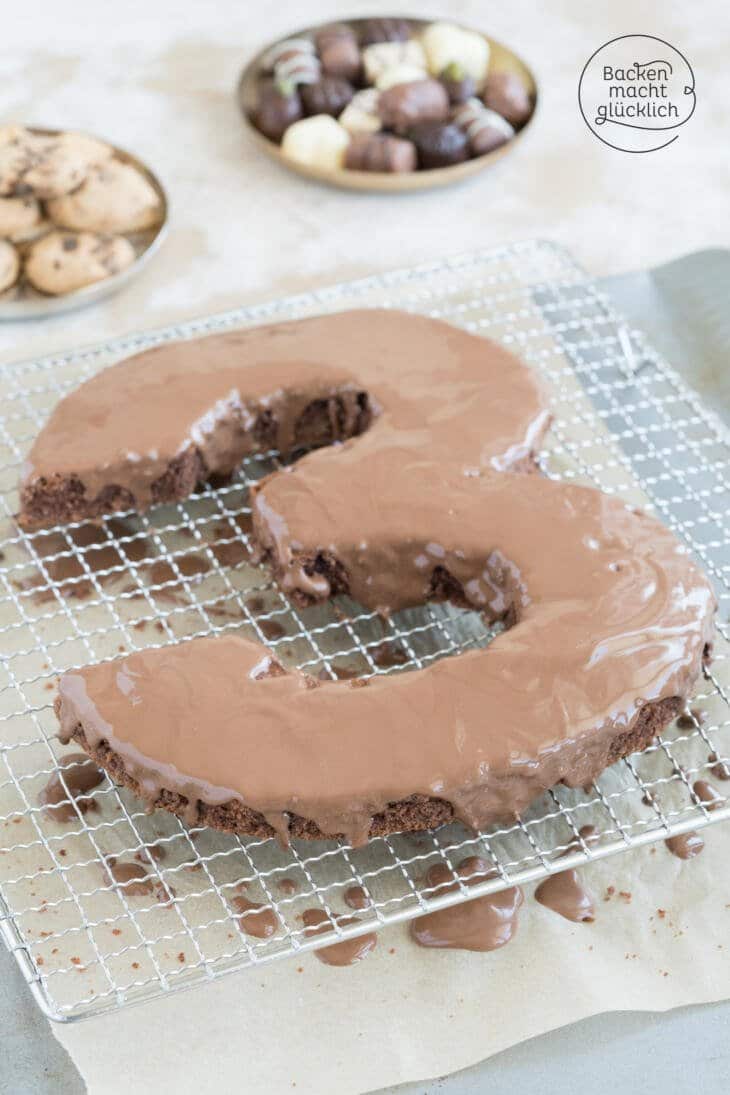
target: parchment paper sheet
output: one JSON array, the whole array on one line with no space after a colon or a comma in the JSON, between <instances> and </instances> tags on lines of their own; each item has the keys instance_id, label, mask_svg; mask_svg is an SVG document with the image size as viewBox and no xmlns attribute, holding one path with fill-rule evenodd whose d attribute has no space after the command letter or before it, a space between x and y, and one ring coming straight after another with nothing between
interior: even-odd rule
<instances>
[{"instance_id":1,"label":"parchment paper sheet","mask_svg":"<svg viewBox=\"0 0 730 1095\"><path fill-rule=\"evenodd\" d=\"M239 1090L251 1095L296 1091L300 1095L346 1095L443 1074L464 1067L522 1040L591 1015L608 1010L663 1010L686 1004L718 1000L730 995L730 875L727 870L730 832L722 825L703 830L706 848L696 860L681 863L661 844L590 865L582 874L598 900L596 923L573 925L527 897L516 939L500 951L486 954L420 950L401 926L382 932L376 949L360 966L338 969L324 966L314 955L233 976L204 988L78 1025L53 1028L85 1079L92 1095L117 1095L133 1082L135 1090L186 1093ZM603 899L608 885L617 891L609 901Z\"/></svg>"}]
</instances>

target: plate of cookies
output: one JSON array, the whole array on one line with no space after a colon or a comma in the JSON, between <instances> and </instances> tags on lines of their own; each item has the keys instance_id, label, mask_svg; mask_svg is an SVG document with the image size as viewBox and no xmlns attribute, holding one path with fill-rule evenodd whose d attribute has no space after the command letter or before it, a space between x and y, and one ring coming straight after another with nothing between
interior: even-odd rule
<instances>
[{"instance_id":1,"label":"plate of cookies","mask_svg":"<svg viewBox=\"0 0 730 1095\"><path fill-rule=\"evenodd\" d=\"M514 52L484 33L447 21L382 17L350 19L300 30L262 49L243 70L238 85L239 106L255 140L264 151L298 173L345 188L386 191L407 191L446 185L479 172L510 150L529 126L537 106L537 86L532 72Z\"/></svg>"},{"instance_id":2,"label":"plate of cookies","mask_svg":"<svg viewBox=\"0 0 730 1095\"><path fill-rule=\"evenodd\" d=\"M166 193L156 176L138 158L104 141L83 133L10 124L0 127L0 319L24 319L58 313L87 304L114 291L134 275L160 245L166 228L168 209Z\"/></svg>"}]
</instances>

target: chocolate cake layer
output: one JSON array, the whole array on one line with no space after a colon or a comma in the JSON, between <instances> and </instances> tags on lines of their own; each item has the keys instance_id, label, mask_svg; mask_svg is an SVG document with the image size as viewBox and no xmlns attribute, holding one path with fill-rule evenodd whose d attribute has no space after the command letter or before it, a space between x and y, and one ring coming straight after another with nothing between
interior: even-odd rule
<instances>
[{"instance_id":1,"label":"chocolate cake layer","mask_svg":"<svg viewBox=\"0 0 730 1095\"><path fill-rule=\"evenodd\" d=\"M70 737L89 753L95 762L107 771L114 781L147 800L153 808L165 809L181 817L191 826L207 826L228 832L264 838L277 836L285 842L292 839L323 839L333 836L345 836L345 832L334 834L322 832L314 822L294 813L276 820L279 827L275 829L261 813L255 811L236 798L216 806L201 800L190 800L178 791L163 787L154 799L142 790L140 782L130 773L121 756L113 751L104 739L94 747L90 747L81 724L76 724ZM453 805L441 798L412 795L405 799L387 804L384 809L373 816L368 834L369 838L407 831L417 831L434 828L454 820ZM592 778L597 777L606 767L635 752L645 749L679 712L682 702L679 698L670 698L643 707L628 730L612 740L606 753L595 757L596 768ZM495 814L495 820L511 821L509 814L499 819Z\"/></svg>"},{"instance_id":2,"label":"chocolate cake layer","mask_svg":"<svg viewBox=\"0 0 730 1095\"><path fill-rule=\"evenodd\" d=\"M201 341L199 368L192 343L160 350L112 368L84 398L102 424L80 479L91 502L113 487L148 505L152 484L193 451L206 469L230 470L234 456L257 444L292 451L301 443L353 438L314 452L257 484L252 493L254 530L283 588L301 600L319 600L345 591L365 606L389 611L444 597L508 626L486 649L440 660L424 669L356 682L321 682L281 668L261 645L233 636L195 640L63 674L57 707L63 740L74 738L149 802L236 831L320 836L342 834L357 844L374 832L429 826L454 817L475 828L522 812L543 790L561 781L575 787L590 782L607 764L657 733L690 693L709 645L715 600L708 582L663 525L594 490L521 473L547 425L537 386L524 366L495 346L438 322L392 312L359 312L250 331L240 344L241 361L230 366L234 336ZM85 448L64 434L68 405L39 440L30 459L49 482L50 438L64 439L62 475L77 467ZM175 354L181 354L183 402L175 395L168 418L162 405L173 382ZM135 376L146 392L138 422L131 393ZM160 449L152 451L151 403L158 414ZM114 426L98 409L115 404Z\"/></svg>"},{"instance_id":3,"label":"chocolate cake layer","mask_svg":"<svg viewBox=\"0 0 730 1095\"><path fill-rule=\"evenodd\" d=\"M59 403L31 450L23 472L20 521L26 529L92 518L108 513L182 499L207 475L231 473L246 455L275 448L285 456L314 444L330 444L360 435L385 408L386 421L399 430L403 454L451 433L470 467L494 464L504 469L524 460L539 444L548 422L535 380L516 358L495 344L436 320L397 311L374 310L349 312L160 346L116 364L91 378Z\"/></svg>"}]
</instances>

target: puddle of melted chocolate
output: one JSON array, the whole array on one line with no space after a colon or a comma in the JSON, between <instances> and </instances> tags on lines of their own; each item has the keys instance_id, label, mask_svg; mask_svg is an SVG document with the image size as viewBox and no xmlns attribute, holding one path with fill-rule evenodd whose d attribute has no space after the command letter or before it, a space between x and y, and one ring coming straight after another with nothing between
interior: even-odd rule
<instances>
[{"instance_id":1,"label":"puddle of melted chocolate","mask_svg":"<svg viewBox=\"0 0 730 1095\"><path fill-rule=\"evenodd\" d=\"M53 772L38 796L38 802L48 817L57 822L74 822L79 820L74 804L82 814L98 808L97 801L88 793L104 781L105 775L84 753L74 753L63 757L59 763L66 786L64 788L59 771Z\"/></svg>"},{"instance_id":2,"label":"puddle of melted chocolate","mask_svg":"<svg viewBox=\"0 0 730 1095\"><path fill-rule=\"evenodd\" d=\"M356 885L347 889L344 894L344 902L351 908L357 910L362 910L366 908L370 905L370 900L366 892L363 887Z\"/></svg>"},{"instance_id":3,"label":"puddle of melted chocolate","mask_svg":"<svg viewBox=\"0 0 730 1095\"><path fill-rule=\"evenodd\" d=\"M149 585L156 586L166 584L166 588L155 590L153 595L157 601L173 603L177 605L188 602L188 594L171 563L164 559L158 559L143 569ZM175 565L184 578L200 578L210 570L211 565L207 559L202 556L194 554L188 554L175 557Z\"/></svg>"},{"instance_id":4,"label":"puddle of melted chocolate","mask_svg":"<svg viewBox=\"0 0 730 1095\"><path fill-rule=\"evenodd\" d=\"M540 883L535 892L535 899L544 906L573 922L583 922L590 923L595 920L595 904L592 894L583 886L577 870L570 869L553 874ZM579 832L584 842L589 843L595 835L595 827L586 825ZM581 847L580 841L573 841L562 855L567 855Z\"/></svg>"},{"instance_id":5,"label":"puddle of melted chocolate","mask_svg":"<svg viewBox=\"0 0 730 1095\"><path fill-rule=\"evenodd\" d=\"M334 674L334 678L340 680L351 680L358 677L358 673L354 668L344 665L338 665L330 662L331 674L326 667L319 671L317 679L325 682L333 679L332 674Z\"/></svg>"},{"instance_id":6,"label":"puddle of melted chocolate","mask_svg":"<svg viewBox=\"0 0 730 1095\"><path fill-rule=\"evenodd\" d=\"M702 780L698 780L693 785L693 790L696 796L709 812L725 804L726 800L708 781Z\"/></svg>"},{"instance_id":7,"label":"puddle of melted chocolate","mask_svg":"<svg viewBox=\"0 0 730 1095\"><path fill-rule=\"evenodd\" d=\"M577 872L573 869L559 872L546 878L536 889L535 898L541 904L569 920L575 922L593 922L595 918L595 906L591 893L583 887Z\"/></svg>"},{"instance_id":8,"label":"puddle of melted chocolate","mask_svg":"<svg viewBox=\"0 0 730 1095\"><path fill-rule=\"evenodd\" d=\"M708 715L705 710L698 708L692 708L691 710L683 712L676 720L676 724L679 728L686 729L691 729L704 725L707 720Z\"/></svg>"},{"instance_id":9,"label":"puddle of melted chocolate","mask_svg":"<svg viewBox=\"0 0 730 1095\"><path fill-rule=\"evenodd\" d=\"M284 877L278 881L278 888L281 893L287 896L294 894L298 891L298 885L293 879Z\"/></svg>"},{"instance_id":10,"label":"puddle of melted chocolate","mask_svg":"<svg viewBox=\"0 0 730 1095\"><path fill-rule=\"evenodd\" d=\"M251 551L245 542L237 537L236 530L227 522L221 522L214 527L215 538L210 544L210 548L216 559L221 566L233 568L251 559ZM238 530L248 537L252 530L251 514L241 514L231 519Z\"/></svg>"},{"instance_id":11,"label":"puddle of melted chocolate","mask_svg":"<svg viewBox=\"0 0 730 1095\"><path fill-rule=\"evenodd\" d=\"M38 535L33 542L34 549L43 561L50 579L63 597L83 600L93 595L94 587L79 556L82 556L88 568L103 587L123 577L128 560L139 562L155 553L146 537L136 535L136 530L121 519L110 519L107 523L110 532L115 538L133 537L118 548L110 541L104 528L93 524L85 524L69 531L68 536L78 553L74 552L62 533L46 533ZM32 590L34 602L41 604L55 600L55 594L42 572L14 584L21 590ZM108 574L102 572L121 567L116 573Z\"/></svg>"},{"instance_id":12,"label":"puddle of melted chocolate","mask_svg":"<svg viewBox=\"0 0 730 1095\"><path fill-rule=\"evenodd\" d=\"M354 938L343 940L315 950L316 957L325 964L340 967L352 965L366 957L377 945L377 935L373 931ZM314 908L305 910L302 915L306 936L315 936L332 931L332 923L324 910ZM343 927L357 922L357 918L345 917L336 917L337 924Z\"/></svg>"},{"instance_id":13,"label":"puddle of melted chocolate","mask_svg":"<svg viewBox=\"0 0 730 1095\"><path fill-rule=\"evenodd\" d=\"M284 636L286 632L283 626L277 620L271 619L261 619L257 621L259 629L268 641L274 641Z\"/></svg>"},{"instance_id":14,"label":"puddle of melted chocolate","mask_svg":"<svg viewBox=\"0 0 730 1095\"><path fill-rule=\"evenodd\" d=\"M114 882L121 887L126 896L152 896L154 892L154 881L142 864L131 861L117 861L112 858L107 859L106 867Z\"/></svg>"},{"instance_id":15,"label":"puddle of melted chocolate","mask_svg":"<svg viewBox=\"0 0 730 1095\"><path fill-rule=\"evenodd\" d=\"M244 895L240 894L231 900L238 917L238 922L241 928L246 934L263 939L270 938L278 930L279 922L274 909L252 901Z\"/></svg>"},{"instance_id":16,"label":"puddle of melted chocolate","mask_svg":"<svg viewBox=\"0 0 730 1095\"><path fill-rule=\"evenodd\" d=\"M385 641L374 648L371 652L371 656L373 661L379 668L386 669L404 665L408 662L408 656L406 652L400 644L390 641Z\"/></svg>"},{"instance_id":17,"label":"puddle of melted chocolate","mask_svg":"<svg viewBox=\"0 0 730 1095\"><path fill-rule=\"evenodd\" d=\"M107 856L105 863L107 874L120 889L125 897L140 897L153 896L160 905L169 905L174 897L175 892L170 885L161 883L153 876L149 874L144 864L139 861L126 861L118 860L113 856Z\"/></svg>"},{"instance_id":18,"label":"puddle of melted chocolate","mask_svg":"<svg viewBox=\"0 0 730 1095\"><path fill-rule=\"evenodd\" d=\"M730 765L727 761L721 760L716 753L712 753L708 756L708 760L713 766L710 770L713 776L718 779L725 781L730 780Z\"/></svg>"},{"instance_id":19,"label":"puddle of melted chocolate","mask_svg":"<svg viewBox=\"0 0 730 1095\"><path fill-rule=\"evenodd\" d=\"M514 935L517 928L519 909L523 902L523 892L518 886L426 914L411 923L411 936L419 946L488 952L506 945ZM481 857L471 856L461 861L455 870L466 885L473 885L496 874ZM431 894L457 891L458 883L446 863L432 866L427 873L425 883Z\"/></svg>"},{"instance_id":20,"label":"puddle of melted chocolate","mask_svg":"<svg viewBox=\"0 0 730 1095\"><path fill-rule=\"evenodd\" d=\"M669 851L678 858L685 860L693 858L701 853L704 847L704 840L694 831L690 831L667 839L665 843Z\"/></svg>"}]
</instances>

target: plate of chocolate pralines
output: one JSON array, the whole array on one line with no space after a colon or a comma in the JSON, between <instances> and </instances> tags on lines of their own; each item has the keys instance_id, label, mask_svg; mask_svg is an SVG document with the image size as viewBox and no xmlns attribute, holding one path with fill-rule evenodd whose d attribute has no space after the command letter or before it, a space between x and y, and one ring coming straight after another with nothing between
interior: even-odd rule
<instances>
[{"instance_id":1,"label":"plate of chocolate pralines","mask_svg":"<svg viewBox=\"0 0 730 1095\"><path fill-rule=\"evenodd\" d=\"M296 172L340 186L355 189L402 191L445 185L480 171L511 148L531 122L537 102L537 87L531 71L512 51L481 32L449 22L406 18L361 18L325 24L296 32L262 50L243 71L238 86L239 105L257 143L269 154Z\"/></svg>"}]
</instances>

